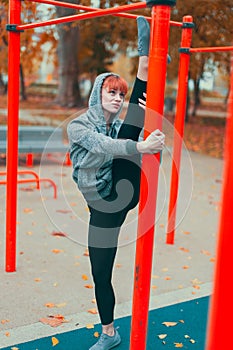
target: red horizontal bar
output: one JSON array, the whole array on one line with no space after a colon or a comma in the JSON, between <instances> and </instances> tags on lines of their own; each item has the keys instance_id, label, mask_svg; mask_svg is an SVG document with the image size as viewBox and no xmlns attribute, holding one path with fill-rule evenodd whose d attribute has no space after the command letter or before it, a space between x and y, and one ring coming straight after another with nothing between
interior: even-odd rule
<instances>
[{"instance_id":1,"label":"red horizontal bar","mask_svg":"<svg viewBox=\"0 0 233 350\"><path fill-rule=\"evenodd\" d=\"M60 6L62 7L71 8L79 10L95 12L100 10L99 8L95 8L81 5L68 3L64 2L59 2L55 0L35 0L30 2L33 2L42 3L50 5ZM112 15L114 15L114 16L126 18L136 19L139 16L137 15L126 13L117 13ZM181 27L182 26L182 22L180 22L170 21L170 25L173 26ZM151 17L144 16L150 23L151 21Z\"/></svg>"},{"instance_id":2,"label":"red horizontal bar","mask_svg":"<svg viewBox=\"0 0 233 350\"><path fill-rule=\"evenodd\" d=\"M195 48L191 48L190 51L191 53L204 52L211 52L228 51L233 51L233 46L227 46L225 47L211 47Z\"/></svg>"},{"instance_id":3,"label":"red horizontal bar","mask_svg":"<svg viewBox=\"0 0 233 350\"><path fill-rule=\"evenodd\" d=\"M96 10L95 12L84 13L70 16L63 17L42 22L26 24L22 25L18 25L16 29L18 30L22 30L35 28L49 25L53 25L61 23L66 23L78 20L83 20L85 19L97 17L116 14L122 11L127 11L139 9L144 8L146 8L146 3L142 2L133 4L127 5L125 5L114 8Z\"/></svg>"},{"instance_id":4,"label":"red horizontal bar","mask_svg":"<svg viewBox=\"0 0 233 350\"><path fill-rule=\"evenodd\" d=\"M48 182L53 186L54 192L54 199L57 199L57 187L54 181L48 178L39 178L39 180L35 178L31 179L17 179L17 183L19 184L26 183L31 183L36 182L37 184L37 189L38 187L38 181L41 182ZM7 184L7 180L0 180L0 185L5 185Z\"/></svg>"}]
</instances>

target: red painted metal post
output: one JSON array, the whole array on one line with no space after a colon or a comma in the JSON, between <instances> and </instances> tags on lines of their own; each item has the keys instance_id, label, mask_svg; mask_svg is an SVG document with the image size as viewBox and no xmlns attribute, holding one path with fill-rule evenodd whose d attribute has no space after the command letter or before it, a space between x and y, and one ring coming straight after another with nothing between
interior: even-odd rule
<instances>
[{"instance_id":1,"label":"red painted metal post","mask_svg":"<svg viewBox=\"0 0 233 350\"><path fill-rule=\"evenodd\" d=\"M18 156L18 125L19 103L19 79L20 57L20 33L16 31L9 31L8 72L8 122L7 145L7 182L6 205L6 264L5 268L6 272L14 272L16 269L16 228L17 206L17 178ZM21 0L9 0L9 25L20 24Z\"/></svg>"},{"instance_id":2,"label":"red painted metal post","mask_svg":"<svg viewBox=\"0 0 233 350\"><path fill-rule=\"evenodd\" d=\"M177 204L179 181L180 165L181 161L182 145L184 129L184 125L186 112L186 106L188 87L188 77L190 61L190 54L189 52L191 44L192 36L193 20L192 16L185 16L183 19L183 26L181 42L180 57L179 71L178 82L178 90L176 108L176 115L174 125L173 155L172 162L172 170L170 186L170 197L168 213L168 220L167 229L166 244L173 244L174 242L176 219Z\"/></svg>"},{"instance_id":3,"label":"red painted metal post","mask_svg":"<svg viewBox=\"0 0 233 350\"><path fill-rule=\"evenodd\" d=\"M229 98L225 146L223 181L222 196L222 204L220 220L215 273L213 289L213 293L210 305L208 331L206 350L214 350L229 349L231 346L231 341L227 335L232 334L232 320L233 306L232 291L229 285L229 279L232 275L232 247L233 243L232 226L232 214L233 192L233 117L233 56L232 54L231 63L231 90Z\"/></svg>"},{"instance_id":4,"label":"red painted metal post","mask_svg":"<svg viewBox=\"0 0 233 350\"><path fill-rule=\"evenodd\" d=\"M130 350L144 350L146 346L148 316L152 263L155 219L157 191L158 185L159 161L160 155L144 155L142 162L142 173L140 197L139 207L138 230L138 235L136 247L134 282L134 289L132 311ZM145 138L155 129L162 129L162 118L164 103L167 57L169 38L170 24L171 2L161 1L153 1L152 8L151 35L149 59L149 69L147 93L147 105L145 121Z\"/></svg>"}]
</instances>

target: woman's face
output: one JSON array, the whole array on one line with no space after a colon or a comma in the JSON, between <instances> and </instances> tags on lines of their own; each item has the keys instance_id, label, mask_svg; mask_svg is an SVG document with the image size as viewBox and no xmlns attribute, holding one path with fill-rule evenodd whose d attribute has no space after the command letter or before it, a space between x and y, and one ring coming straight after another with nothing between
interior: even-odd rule
<instances>
[{"instance_id":1,"label":"woman's face","mask_svg":"<svg viewBox=\"0 0 233 350\"><path fill-rule=\"evenodd\" d=\"M109 89L104 87L102 89L102 106L104 111L105 117L110 117L111 114L116 114L120 109L124 101L124 97L125 97L124 93L118 89L118 90L113 89Z\"/></svg>"}]
</instances>

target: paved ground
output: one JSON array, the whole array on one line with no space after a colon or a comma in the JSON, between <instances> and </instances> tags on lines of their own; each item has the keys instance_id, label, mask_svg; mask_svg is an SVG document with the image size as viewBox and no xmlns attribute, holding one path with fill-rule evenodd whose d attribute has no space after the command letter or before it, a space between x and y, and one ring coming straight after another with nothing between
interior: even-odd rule
<instances>
[{"instance_id":1,"label":"paved ground","mask_svg":"<svg viewBox=\"0 0 233 350\"><path fill-rule=\"evenodd\" d=\"M56 328L56 332L63 332L81 327L99 322L98 315L92 313L96 306L93 302L94 296L88 258L86 254L86 236L88 213L85 203L71 179L71 168L62 166L62 158L60 163L42 157L42 162L35 165L32 169L42 177L50 178L56 183L58 190L58 199L53 199L53 188L46 182L41 184L41 190L37 190L34 185L19 184L18 199L17 240L17 271L13 273L5 273L5 186L0 186L0 263L1 296L0 303L0 348L52 334L55 329L38 321L49 315L62 314L68 322ZM189 153L184 150L181 171L178 218L174 245L165 245L171 162L170 149L163 153L160 177L151 290L151 309L207 295L211 293L219 215L219 201L221 189L222 169L223 161L194 153ZM130 316L131 310L136 229L137 223L137 208L128 217L121 236L114 275L114 282L116 289L117 304L116 317ZM0 172L5 169L4 161L1 163ZM22 161L20 168L26 169Z\"/></svg>"}]
</instances>

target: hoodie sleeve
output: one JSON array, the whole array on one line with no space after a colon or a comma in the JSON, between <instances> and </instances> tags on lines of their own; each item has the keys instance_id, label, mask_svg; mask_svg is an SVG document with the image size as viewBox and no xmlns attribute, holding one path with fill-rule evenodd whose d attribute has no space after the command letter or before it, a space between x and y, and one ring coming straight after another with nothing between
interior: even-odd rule
<instances>
[{"instance_id":1,"label":"hoodie sleeve","mask_svg":"<svg viewBox=\"0 0 233 350\"><path fill-rule=\"evenodd\" d=\"M93 154L108 154L113 156L124 155L131 155L139 153L136 146L137 142L129 139L114 139L95 130L92 126L88 127L88 123L87 120L82 120L82 118L77 118L70 122L67 128L67 131L70 143L85 149L89 152Z\"/></svg>"}]
</instances>

